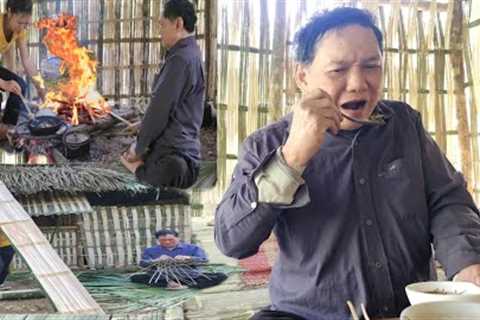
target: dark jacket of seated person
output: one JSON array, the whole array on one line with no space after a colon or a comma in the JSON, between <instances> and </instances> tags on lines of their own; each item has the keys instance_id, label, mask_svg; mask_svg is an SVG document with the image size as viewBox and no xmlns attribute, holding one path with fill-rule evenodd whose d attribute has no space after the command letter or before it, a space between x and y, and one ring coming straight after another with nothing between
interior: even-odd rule
<instances>
[{"instance_id":1,"label":"dark jacket of seated person","mask_svg":"<svg viewBox=\"0 0 480 320\"><path fill-rule=\"evenodd\" d=\"M151 100L144 117L136 141L122 158L122 163L141 181L156 186L187 188L193 185L198 176L200 157L200 130L203 118L204 104L205 84L201 50L195 40L194 29L197 18L192 3L186 0L170 0L165 3L163 14L160 20L160 31L162 44L167 48L165 60L153 82Z\"/></svg>"}]
</instances>

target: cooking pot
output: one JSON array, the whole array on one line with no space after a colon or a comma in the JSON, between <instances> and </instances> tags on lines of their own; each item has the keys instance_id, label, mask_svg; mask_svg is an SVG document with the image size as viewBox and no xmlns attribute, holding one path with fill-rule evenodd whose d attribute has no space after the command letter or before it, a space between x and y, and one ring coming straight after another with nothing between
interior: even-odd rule
<instances>
[{"instance_id":1,"label":"cooking pot","mask_svg":"<svg viewBox=\"0 0 480 320\"><path fill-rule=\"evenodd\" d=\"M67 131L63 136L63 144L64 154L67 159L72 159L88 155L90 150L90 144L91 140L89 135L85 133L72 131Z\"/></svg>"}]
</instances>

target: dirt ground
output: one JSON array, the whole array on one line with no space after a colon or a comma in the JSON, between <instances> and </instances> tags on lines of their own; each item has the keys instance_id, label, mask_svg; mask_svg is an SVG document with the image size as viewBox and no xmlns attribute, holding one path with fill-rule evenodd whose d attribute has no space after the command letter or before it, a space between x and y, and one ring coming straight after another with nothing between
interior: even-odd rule
<instances>
[{"instance_id":1,"label":"dirt ground","mask_svg":"<svg viewBox=\"0 0 480 320\"><path fill-rule=\"evenodd\" d=\"M108 131L103 133L99 134L94 137L93 142L90 147L90 157L89 161L106 163L110 163L113 161L118 161L120 155L128 148L135 138L134 136L129 136L115 135ZM202 160L211 161L215 161L217 156L216 143L216 137L217 133L215 128L202 128L200 137L201 143Z\"/></svg>"},{"instance_id":2,"label":"dirt ground","mask_svg":"<svg viewBox=\"0 0 480 320\"><path fill-rule=\"evenodd\" d=\"M14 300L11 301L7 300L0 300L0 313L7 314L33 314L50 313L54 313L55 310L49 300L45 298L38 299ZM7 278L5 285L11 288L8 290L17 290L39 288L38 284L33 280L16 280L12 281Z\"/></svg>"}]
</instances>

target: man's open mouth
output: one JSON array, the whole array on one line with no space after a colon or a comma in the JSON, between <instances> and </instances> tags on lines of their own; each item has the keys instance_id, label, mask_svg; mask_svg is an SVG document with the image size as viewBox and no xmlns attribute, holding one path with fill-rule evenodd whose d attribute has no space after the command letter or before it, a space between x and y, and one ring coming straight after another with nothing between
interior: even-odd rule
<instances>
[{"instance_id":1,"label":"man's open mouth","mask_svg":"<svg viewBox=\"0 0 480 320\"><path fill-rule=\"evenodd\" d=\"M340 106L342 109L357 110L362 108L366 106L367 102L366 100L354 100L344 103Z\"/></svg>"}]
</instances>

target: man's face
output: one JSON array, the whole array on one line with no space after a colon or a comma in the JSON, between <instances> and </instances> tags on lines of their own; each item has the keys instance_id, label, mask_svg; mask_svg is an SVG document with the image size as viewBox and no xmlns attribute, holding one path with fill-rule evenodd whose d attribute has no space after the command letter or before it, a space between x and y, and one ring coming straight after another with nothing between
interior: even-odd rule
<instances>
[{"instance_id":1,"label":"man's face","mask_svg":"<svg viewBox=\"0 0 480 320\"><path fill-rule=\"evenodd\" d=\"M383 71L382 62L382 55L375 36L372 29L356 25L352 25L341 28L329 30L317 44L315 57L311 65L298 65L296 72L296 82L304 94L314 89L319 88L329 94L335 104L345 114L358 119L368 119L372 113L380 97ZM341 124L341 129L350 130L361 126L344 118Z\"/></svg>"},{"instance_id":2,"label":"man's face","mask_svg":"<svg viewBox=\"0 0 480 320\"><path fill-rule=\"evenodd\" d=\"M157 241L159 245L166 248L171 249L176 247L179 241L178 238L173 235L169 235L166 235L158 237Z\"/></svg>"},{"instance_id":3,"label":"man's face","mask_svg":"<svg viewBox=\"0 0 480 320\"><path fill-rule=\"evenodd\" d=\"M14 33L18 33L22 32L32 25L32 16L28 14L11 14L10 16L9 23L9 27Z\"/></svg>"},{"instance_id":4,"label":"man's face","mask_svg":"<svg viewBox=\"0 0 480 320\"><path fill-rule=\"evenodd\" d=\"M160 32L161 40L163 44L166 48L170 48L174 46L175 43L179 40L178 35L179 31L178 26L178 20L179 18L172 20L169 19L162 16L160 19Z\"/></svg>"}]
</instances>

